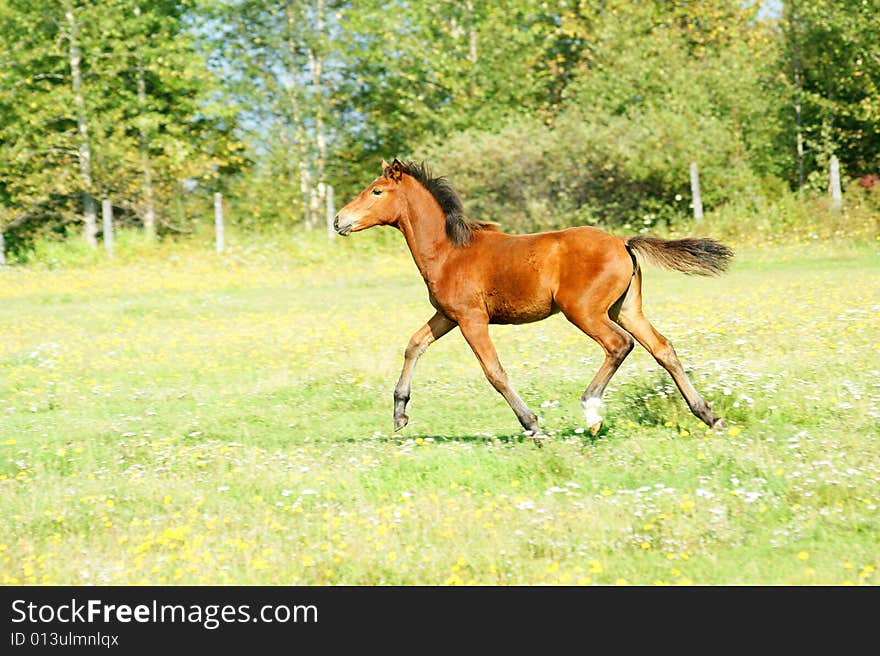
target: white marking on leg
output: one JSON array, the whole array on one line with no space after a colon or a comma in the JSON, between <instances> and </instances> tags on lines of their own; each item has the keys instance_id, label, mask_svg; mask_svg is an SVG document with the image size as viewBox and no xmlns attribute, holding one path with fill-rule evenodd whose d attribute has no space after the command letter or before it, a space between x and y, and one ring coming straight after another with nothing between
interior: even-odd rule
<instances>
[{"instance_id":1,"label":"white marking on leg","mask_svg":"<svg viewBox=\"0 0 880 656\"><path fill-rule=\"evenodd\" d=\"M582 402L582 406L585 414L586 424L588 428L596 425L602 422L603 417L599 414L604 405L601 399L596 397L591 397Z\"/></svg>"}]
</instances>

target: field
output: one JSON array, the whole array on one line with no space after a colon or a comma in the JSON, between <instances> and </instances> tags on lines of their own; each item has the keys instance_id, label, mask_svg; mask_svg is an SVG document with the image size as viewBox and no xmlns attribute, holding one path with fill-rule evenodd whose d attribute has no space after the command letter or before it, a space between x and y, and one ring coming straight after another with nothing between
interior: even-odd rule
<instances>
[{"instance_id":1,"label":"field","mask_svg":"<svg viewBox=\"0 0 880 656\"><path fill-rule=\"evenodd\" d=\"M691 416L667 374L639 347L621 367L606 394L606 425L595 439L585 432L578 398L602 361L599 347L559 316L528 326L491 329L511 381L553 436L542 450L523 437L513 413L487 382L457 330L430 348L417 367L407 429L391 434L392 393L408 337L432 314L423 284L398 234L374 232L329 242L319 235L233 248L226 258L190 247L79 265L12 267L0 272L0 584L19 584L877 584L880 579L880 261L875 243L812 242L768 248L743 247L730 274L718 279L697 279L645 268L645 313L673 342L697 387L728 422L723 432L711 432Z\"/></svg>"}]
</instances>

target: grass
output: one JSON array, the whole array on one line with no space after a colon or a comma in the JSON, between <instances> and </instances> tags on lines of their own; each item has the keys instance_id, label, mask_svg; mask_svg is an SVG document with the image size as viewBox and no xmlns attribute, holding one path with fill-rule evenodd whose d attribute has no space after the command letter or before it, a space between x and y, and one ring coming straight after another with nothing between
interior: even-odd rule
<instances>
[{"instance_id":1,"label":"grass","mask_svg":"<svg viewBox=\"0 0 880 656\"><path fill-rule=\"evenodd\" d=\"M89 255L74 266L55 254L33 265L0 270L0 584L877 584L880 565L880 271L877 242L813 241L740 250L733 272L719 279L694 279L649 268L645 276L646 313L676 346L696 385L728 422L724 433L711 433L690 415L669 378L641 348L629 356L606 394L607 424L596 439L583 432L578 398L602 360L599 348L559 316L534 325L491 328L503 363L523 398L537 411L554 438L540 451L522 435L512 412L486 381L457 331L431 347L417 367L407 429L391 435L391 395L408 337L432 314L423 284L397 234L373 231L330 243L318 234L232 248L224 259L189 244L155 250L138 243L111 264Z\"/></svg>"}]
</instances>

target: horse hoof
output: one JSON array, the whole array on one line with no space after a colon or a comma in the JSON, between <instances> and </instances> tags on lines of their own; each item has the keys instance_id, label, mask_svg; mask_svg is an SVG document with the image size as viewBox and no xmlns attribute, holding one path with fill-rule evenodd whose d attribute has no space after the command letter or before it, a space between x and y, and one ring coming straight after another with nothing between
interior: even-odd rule
<instances>
[{"instance_id":1,"label":"horse hoof","mask_svg":"<svg viewBox=\"0 0 880 656\"><path fill-rule=\"evenodd\" d=\"M522 432L525 437L531 437L533 442L538 448L542 448L543 444L541 443L545 440L548 439L548 435L547 435L539 429L528 429Z\"/></svg>"},{"instance_id":2,"label":"horse hoof","mask_svg":"<svg viewBox=\"0 0 880 656\"><path fill-rule=\"evenodd\" d=\"M594 437L598 434L600 430L602 425L601 421L589 426L589 430L592 436Z\"/></svg>"},{"instance_id":3,"label":"horse hoof","mask_svg":"<svg viewBox=\"0 0 880 656\"><path fill-rule=\"evenodd\" d=\"M548 435L542 432L536 432L532 437L533 442L537 448L542 448L544 441L548 439Z\"/></svg>"},{"instance_id":4,"label":"horse hoof","mask_svg":"<svg viewBox=\"0 0 880 656\"><path fill-rule=\"evenodd\" d=\"M711 429L716 430L722 430L726 427L722 418L716 418L711 425Z\"/></svg>"},{"instance_id":5,"label":"horse hoof","mask_svg":"<svg viewBox=\"0 0 880 656\"><path fill-rule=\"evenodd\" d=\"M394 432L398 432L407 425L408 421L408 415L402 415L394 417Z\"/></svg>"}]
</instances>

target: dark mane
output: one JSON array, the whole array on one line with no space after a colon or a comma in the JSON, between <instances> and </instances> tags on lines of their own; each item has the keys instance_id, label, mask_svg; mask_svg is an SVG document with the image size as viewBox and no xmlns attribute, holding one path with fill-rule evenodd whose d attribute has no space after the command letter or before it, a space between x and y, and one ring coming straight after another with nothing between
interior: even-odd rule
<instances>
[{"instance_id":1,"label":"dark mane","mask_svg":"<svg viewBox=\"0 0 880 656\"><path fill-rule=\"evenodd\" d=\"M498 230L498 225L493 222L469 220L465 215L462 203L458 195L444 177L433 177L424 162L418 163L411 161L401 164L401 171L411 176L429 191L440 206L446 218L445 228L448 237L456 247L468 245L472 232L482 230Z\"/></svg>"}]
</instances>

